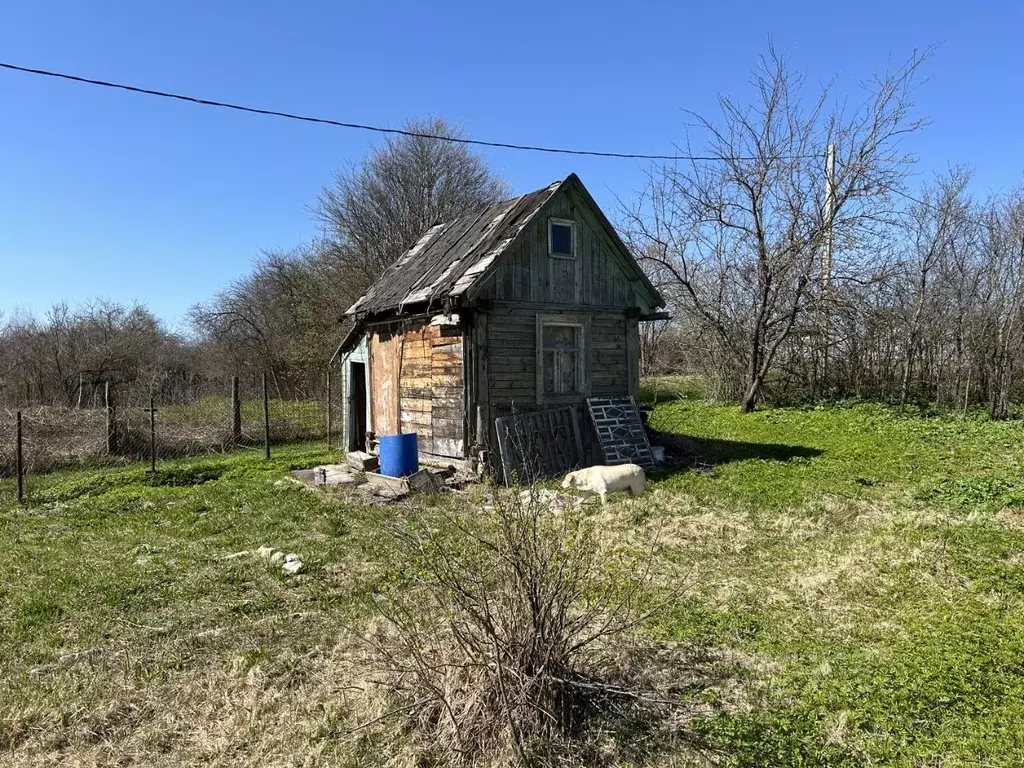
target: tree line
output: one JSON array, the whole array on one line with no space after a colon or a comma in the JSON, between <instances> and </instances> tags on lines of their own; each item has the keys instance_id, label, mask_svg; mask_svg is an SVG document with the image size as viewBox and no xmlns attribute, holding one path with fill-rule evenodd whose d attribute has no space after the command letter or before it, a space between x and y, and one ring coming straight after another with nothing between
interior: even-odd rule
<instances>
[{"instance_id":1,"label":"tree line","mask_svg":"<svg viewBox=\"0 0 1024 768\"><path fill-rule=\"evenodd\" d=\"M648 330L646 363L652 370L696 372L709 382L714 397L737 402L747 412L766 399L784 402L868 398L905 405L914 400L963 410L983 405L993 418L1006 418L1021 395L1021 371L1024 366L1024 187L981 201L970 194L971 173L957 166L913 191L906 184L915 160L905 148L907 138L925 125L913 112L914 85L927 52L873 79L858 106L831 98L830 87L812 93L781 57L771 50L753 73L756 100L744 105L722 97L718 120L699 120L716 161L653 167L638 201L623 209L623 224L637 253L676 310L674 322Z\"/></svg>"},{"instance_id":2,"label":"tree line","mask_svg":"<svg viewBox=\"0 0 1024 768\"><path fill-rule=\"evenodd\" d=\"M906 144L926 122L915 114L913 95L928 51L866 82L860 101L836 98L831 85L811 90L785 59L770 49L752 73L753 97L748 103L722 97L715 117L693 116L705 146L680 152L706 158L651 165L639 194L609 212L670 306L673 320L645 325L641 353L645 373L697 373L709 386L709 394L751 411L759 403L868 398L896 403L925 402L961 409L984 406L994 418L1007 418L1020 398L1024 365L1024 187L982 200L971 194L971 172L957 166L920 187L908 184L915 162ZM319 229L315 239L288 252L262 253L248 274L190 311L188 332L172 334L145 307L96 302L74 309L59 303L42 318L18 313L0 322L0 403L31 402L77 406L94 404L105 382L112 382L125 398L183 401L221 392L232 374L254 382L266 371L276 397L305 399L322 396L326 366L344 331L339 321L345 309L430 225L511 195L508 185L465 145L403 135L372 150L363 160L338 171L313 204ZM462 137L460 131L439 118L407 123L412 133Z\"/></svg>"},{"instance_id":3,"label":"tree line","mask_svg":"<svg viewBox=\"0 0 1024 768\"><path fill-rule=\"evenodd\" d=\"M174 334L146 308L99 300L74 309L60 302L41 317L20 313L0 319L0 405L38 404L83 407L101 405L105 384L113 384L119 400L142 403L152 395L162 402L187 402L209 395L225 395L231 376L239 375L245 388L253 392L266 372L272 394L283 399L322 398L328 361L343 336L342 314L384 269L415 242L426 228L479 205L494 203L510 195L508 185L463 145L414 136L401 136L373 149L363 161L339 170L313 206L320 228L314 241L286 252L266 252L256 260L250 272L189 312L187 332ZM406 123L409 132L462 138L461 131L439 118Z\"/></svg>"}]
</instances>

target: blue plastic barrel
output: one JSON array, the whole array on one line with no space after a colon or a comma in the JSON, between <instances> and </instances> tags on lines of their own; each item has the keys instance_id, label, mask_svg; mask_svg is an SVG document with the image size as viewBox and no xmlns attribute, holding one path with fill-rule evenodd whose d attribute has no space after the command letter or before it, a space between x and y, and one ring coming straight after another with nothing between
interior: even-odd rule
<instances>
[{"instance_id":1,"label":"blue plastic barrel","mask_svg":"<svg viewBox=\"0 0 1024 768\"><path fill-rule=\"evenodd\" d=\"M405 477L418 471L418 445L416 432L403 434L379 437L379 461L381 474L393 477Z\"/></svg>"}]
</instances>

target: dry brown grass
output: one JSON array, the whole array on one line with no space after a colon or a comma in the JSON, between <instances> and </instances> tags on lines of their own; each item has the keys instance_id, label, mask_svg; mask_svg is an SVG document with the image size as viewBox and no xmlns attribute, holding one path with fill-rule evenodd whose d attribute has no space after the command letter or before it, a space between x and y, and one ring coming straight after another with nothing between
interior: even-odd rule
<instances>
[{"instance_id":1,"label":"dry brown grass","mask_svg":"<svg viewBox=\"0 0 1024 768\"><path fill-rule=\"evenodd\" d=\"M97 459L105 455L106 437L105 415L102 411L44 407L36 407L22 411L24 464L26 472L34 473ZM0 476L11 475L15 473L15 412L8 410L0 410Z\"/></svg>"},{"instance_id":2,"label":"dry brown grass","mask_svg":"<svg viewBox=\"0 0 1024 768\"><path fill-rule=\"evenodd\" d=\"M708 659L685 647L656 645L643 641L637 630L660 609L648 602L650 573L656 556L650 550L644 559L609 552L601 546L592 521L573 504L556 510L513 492L495 491L485 510L445 507L387 531L399 544L416 576L406 588L382 595L375 606L386 623L369 641L368 663L378 671L380 692L390 705L374 724L392 719L429 764L452 765L616 764L634 752L652 753L687 735L679 726L688 701L680 694L690 686L707 685ZM677 599L686 585L678 585L666 602Z\"/></svg>"},{"instance_id":3,"label":"dry brown grass","mask_svg":"<svg viewBox=\"0 0 1024 768\"><path fill-rule=\"evenodd\" d=\"M246 651L247 637L229 631L220 635L150 646L151 659L134 658L130 650L114 653L96 661L39 673L37 684L44 690L41 702L15 712L8 709L3 725L5 765L330 765L345 752L341 741L329 736L345 713L353 682L348 650L342 645L330 645L302 655L289 654L286 646L273 658L256 661ZM152 664L171 663L176 653L203 653L207 662L180 670L171 670L154 681L144 673ZM307 622L304 631L321 631L328 640L324 616Z\"/></svg>"},{"instance_id":4,"label":"dry brown grass","mask_svg":"<svg viewBox=\"0 0 1024 768\"><path fill-rule=\"evenodd\" d=\"M114 454L107 454L106 410L47 406L36 406L22 410L23 456L25 473L33 474L76 465L103 463L120 463L148 459L150 452L150 416L142 406L122 407L116 410L115 428L116 436ZM157 458L163 460L211 453L221 453L237 446L232 442L230 403L223 399L211 398L191 404L162 407L158 404L155 447ZM324 434L317 403L273 401L271 411L271 441L278 443L321 438ZM0 478L15 474L15 410L0 408ZM243 423L242 446L261 444L264 440L261 406L258 418L250 415ZM252 410L252 403L246 405L246 410Z\"/></svg>"}]
</instances>

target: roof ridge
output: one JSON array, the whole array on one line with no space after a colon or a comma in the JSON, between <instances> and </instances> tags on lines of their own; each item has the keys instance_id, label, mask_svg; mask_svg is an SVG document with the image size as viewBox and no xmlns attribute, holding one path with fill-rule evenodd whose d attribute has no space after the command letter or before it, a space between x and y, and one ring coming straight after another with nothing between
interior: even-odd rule
<instances>
[{"instance_id":1,"label":"roof ridge","mask_svg":"<svg viewBox=\"0 0 1024 768\"><path fill-rule=\"evenodd\" d=\"M553 186L558 185L566 181L569 177L565 179L559 179L544 186L528 192L503 199L495 202L482 205L481 211L486 209L493 208L509 203L513 203L527 197L549 189ZM438 222L434 225L448 225L460 220L475 215L472 211L448 220Z\"/></svg>"},{"instance_id":2,"label":"roof ridge","mask_svg":"<svg viewBox=\"0 0 1024 768\"><path fill-rule=\"evenodd\" d=\"M477 206L462 215L433 225L408 249L398 257L345 313L348 317L357 313L373 313L402 310L408 305L433 302L446 296L452 300L460 295L489 269L494 261L516 241L526 226L560 188L576 177L574 173L534 191L493 203Z\"/></svg>"}]
</instances>

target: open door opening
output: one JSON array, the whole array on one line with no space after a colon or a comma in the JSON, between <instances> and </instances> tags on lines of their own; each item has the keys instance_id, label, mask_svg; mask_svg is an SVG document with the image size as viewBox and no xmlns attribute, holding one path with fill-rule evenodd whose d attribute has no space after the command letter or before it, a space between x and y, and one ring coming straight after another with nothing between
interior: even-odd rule
<instances>
[{"instance_id":1,"label":"open door opening","mask_svg":"<svg viewBox=\"0 0 1024 768\"><path fill-rule=\"evenodd\" d=\"M349 399L349 423L351 427L348 451L366 451L367 415L367 397L365 367L365 363L359 362L350 362L349 377L350 394Z\"/></svg>"}]
</instances>

